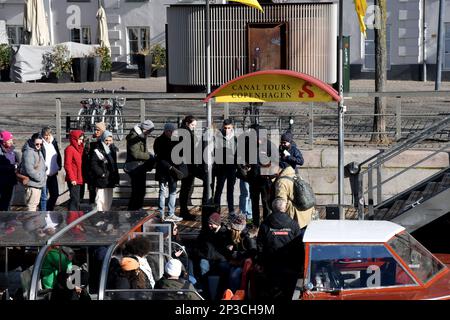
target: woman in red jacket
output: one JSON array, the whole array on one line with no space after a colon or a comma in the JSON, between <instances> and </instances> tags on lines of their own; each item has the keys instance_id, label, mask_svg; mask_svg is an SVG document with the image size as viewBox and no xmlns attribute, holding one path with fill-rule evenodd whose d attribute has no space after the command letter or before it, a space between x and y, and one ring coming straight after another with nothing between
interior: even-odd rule
<instances>
[{"instance_id":1,"label":"woman in red jacket","mask_svg":"<svg viewBox=\"0 0 450 320\"><path fill-rule=\"evenodd\" d=\"M70 132L70 138L69 136L70 143L65 150L65 155L64 166L66 173L66 180L68 184L70 195L68 206L68 211L80 211L80 201L84 196L84 183L82 173L82 157L84 146L84 132L80 130L74 130Z\"/></svg>"}]
</instances>

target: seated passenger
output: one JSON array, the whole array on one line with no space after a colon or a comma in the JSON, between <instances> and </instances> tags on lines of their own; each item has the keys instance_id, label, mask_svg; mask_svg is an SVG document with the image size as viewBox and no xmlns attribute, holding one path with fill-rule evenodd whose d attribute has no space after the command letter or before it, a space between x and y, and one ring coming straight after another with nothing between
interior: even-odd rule
<instances>
[{"instance_id":1,"label":"seated passenger","mask_svg":"<svg viewBox=\"0 0 450 320\"><path fill-rule=\"evenodd\" d=\"M145 273L140 269L140 265L136 257L123 257L120 262L120 266L121 268L115 279L114 289L150 289L152 288L148 279ZM141 293L135 294L131 292L118 292L114 294L115 299L127 300L130 299L145 299L149 297L147 293Z\"/></svg>"},{"instance_id":2,"label":"seated passenger","mask_svg":"<svg viewBox=\"0 0 450 320\"><path fill-rule=\"evenodd\" d=\"M140 269L144 272L146 276L149 281L151 288L153 288L155 284L154 276L151 268L146 257L151 249L151 244L148 238L142 237L137 237L132 239L125 243L125 248L124 250L126 255L129 255L135 257L139 263Z\"/></svg>"},{"instance_id":3,"label":"seated passenger","mask_svg":"<svg viewBox=\"0 0 450 320\"><path fill-rule=\"evenodd\" d=\"M72 268L72 262L74 255L74 251L69 247L64 246L60 247L57 247L50 249L46 256L42 265L41 271L42 289L53 289L56 282L57 275L61 272L66 273L68 269L71 270Z\"/></svg>"},{"instance_id":4,"label":"seated passenger","mask_svg":"<svg viewBox=\"0 0 450 320\"><path fill-rule=\"evenodd\" d=\"M164 276L156 282L155 289L170 289L174 290L183 289L187 289L192 291L196 291L192 284L188 281L180 278L182 270L182 264L180 260L176 259L170 259L165 265L164 271ZM181 292L171 291L166 293L164 292L158 292L154 294L153 299L156 300L201 300L198 295L192 292Z\"/></svg>"}]
</instances>

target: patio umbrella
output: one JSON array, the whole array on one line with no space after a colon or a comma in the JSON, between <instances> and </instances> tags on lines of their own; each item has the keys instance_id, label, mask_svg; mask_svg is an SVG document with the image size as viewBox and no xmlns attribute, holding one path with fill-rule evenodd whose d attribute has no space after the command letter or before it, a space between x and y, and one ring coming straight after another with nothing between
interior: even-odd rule
<instances>
[{"instance_id":1,"label":"patio umbrella","mask_svg":"<svg viewBox=\"0 0 450 320\"><path fill-rule=\"evenodd\" d=\"M42 0L27 0L25 4L24 13L24 20L23 22L25 30L29 33L30 45L34 45L41 46L50 44L49 30L46 18L44 5Z\"/></svg>"},{"instance_id":2,"label":"patio umbrella","mask_svg":"<svg viewBox=\"0 0 450 320\"><path fill-rule=\"evenodd\" d=\"M108 49L110 49L110 45L107 26L106 13L103 7L101 6L100 6L97 12L96 17L98 21L98 25L97 34L98 43L102 46L108 47Z\"/></svg>"}]
</instances>

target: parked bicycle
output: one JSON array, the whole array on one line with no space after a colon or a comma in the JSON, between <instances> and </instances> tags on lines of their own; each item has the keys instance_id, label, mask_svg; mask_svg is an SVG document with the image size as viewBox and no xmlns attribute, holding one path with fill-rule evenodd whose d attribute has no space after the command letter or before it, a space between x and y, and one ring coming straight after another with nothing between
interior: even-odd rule
<instances>
[{"instance_id":1,"label":"parked bicycle","mask_svg":"<svg viewBox=\"0 0 450 320\"><path fill-rule=\"evenodd\" d=\"M124 129L123 108L125 105L125 98L117 97L111 98L90 98L80 101L81 105L77 118L78 127L85 132L93 132L95 128L95 124L99 122L105 122L107 130L111 131L113 133L116 140L122 140ZM90 90L82 89L83 92L96 93L108 93L104 88L97 90ZM117 90L113 89L110 93L114 94ZM118 90L125 90L125 87L122 87Z\"/></svg>"}]
</instances>

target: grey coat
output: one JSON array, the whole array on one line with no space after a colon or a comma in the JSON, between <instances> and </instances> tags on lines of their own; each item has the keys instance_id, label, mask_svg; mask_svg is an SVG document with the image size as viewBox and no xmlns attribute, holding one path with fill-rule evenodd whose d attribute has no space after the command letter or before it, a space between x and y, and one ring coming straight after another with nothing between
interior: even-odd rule
<instances>
[{"instance_id":1,"label":"grey coat","mask_svg":"<svg viewBox=\"0 0 450 320\"><path fill-rule=\"evenodd\" d=\"M30 140L23 146L22 153L23 153L22 158L21 168L20 170L22 174L27 176L31 179L28 184L29 187L40 188L44 187L46 184L47 175L46 177L46 169L45 160L41 151L34 148L34 144L32 147Z\"/></svg>"}]
</instances>

